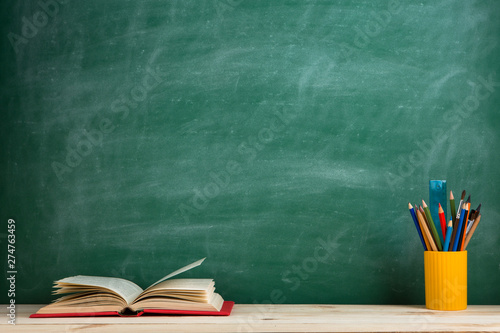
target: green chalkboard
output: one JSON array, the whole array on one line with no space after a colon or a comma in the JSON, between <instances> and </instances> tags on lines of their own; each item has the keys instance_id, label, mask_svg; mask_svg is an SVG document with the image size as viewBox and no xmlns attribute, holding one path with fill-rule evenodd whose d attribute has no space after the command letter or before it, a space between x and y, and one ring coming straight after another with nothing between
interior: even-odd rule
<instances>
[{"instance_id":1,"label":"green chalkboard","mask_svg":"<svg viewBox=\"0 0 500 333\"><path fill-rule=\"evenodd\" d=\"M239 0L184 1L78 1L46 0L27 2L9 0L1 2L1 91L1 246L3 274L8 277L7 247L9 218L15 220L16 303L48 303L53 280L79 274L124 277L144 287L167 273L205 256L204 264L184 276L213 277L223 298L241 303L325 303L424 304L423 250L406 205L428 198L429 179L445 179L458 198L463 188L472 195L473 206L482 203L482 222L469 246L469 304L500 304L500 206L500 136L500 1L261 1ZM0 302L9 302L7 281L3 278Z\"/></svg>"}]
</instances>

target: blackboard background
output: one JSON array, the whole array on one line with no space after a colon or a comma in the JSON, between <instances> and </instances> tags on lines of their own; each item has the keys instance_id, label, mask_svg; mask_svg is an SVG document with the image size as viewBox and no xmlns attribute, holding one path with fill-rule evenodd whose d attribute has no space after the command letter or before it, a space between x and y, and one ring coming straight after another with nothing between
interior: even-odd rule
<instances>
[{"instance_id":1,"label":"blackboard background","mask_svg":"<svg viewBox=\"0 0 500 333\"><path fill-rule=\"evenodd\" d=\"M445 179L458 198L464 188L471 194L474 207L481 202L483 219L469 247L469 304L500 304L499 148L500 58L500 1L424 1L415 3L384 1L254 1L226 0L204 1L54 1L37 2L3 1L1 7L1 139L2 147L1 226L2 258L6 258L8 218L16 220L17 303L49 303L52 280L79 274L124 277L144 287L175 269L205 256L207 261L184 277L213 277L223 298L238 302L424 304L423 251L406 205L428 198L428 180ZM6 279L2 279L1 302L8 302Z\"/></svg>"}]
</instances>

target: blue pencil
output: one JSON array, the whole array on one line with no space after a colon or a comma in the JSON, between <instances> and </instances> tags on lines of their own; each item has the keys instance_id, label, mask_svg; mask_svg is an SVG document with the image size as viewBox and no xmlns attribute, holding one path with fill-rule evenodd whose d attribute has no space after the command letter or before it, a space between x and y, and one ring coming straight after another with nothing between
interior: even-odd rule
<instances>
[{"instance_id":1,"label":"blue pencil","mask_svg":"<svg viewBox=\"0 0 500 333\"><path fill-rule=\"evenodd\" d=\"M465 212L465 204L463 204L463 206L461 209L459 224L457 229L457 233L454 242L453 247L453 251L457 251L460 237L460 233L462 229Z\"/></svg>"},{"instance_id":2,"label":"blue pencil","mask_svg":"<svg viewBox=\"0 0 500 333\"><path fill-rule=\"evenodd\" d=\"M425 251L427 251L427 250L419 224L413 207L409 202L408 206L414 222L418 233L422 243Z\"/></svg>"},{"instance_id":3,"label":"blue pencil","mask_svg":"<svg viewBox=\"0 0 500 333\"><path fill-rule=\"evenodd\" d=\"M453 233L452 221L451 219L448 223L446 231L446 236L444 245L443 250L445 252L449 251L448 250L449 245L451 237L452 231Z\"/></svg>"}]
</instances>

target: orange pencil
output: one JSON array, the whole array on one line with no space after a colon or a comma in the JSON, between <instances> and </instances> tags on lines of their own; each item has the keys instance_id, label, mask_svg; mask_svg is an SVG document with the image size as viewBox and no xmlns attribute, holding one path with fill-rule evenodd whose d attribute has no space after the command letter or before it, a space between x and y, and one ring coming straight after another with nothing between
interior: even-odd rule
<instances>
[{"instance_id":1,"label":"orange pencil","mask_svg":"<svg viewBox=\"0 0 500 333\"><path fill-rule=\"evenodd\" d=\"M437 248L440 252L442 249L442 244L438 233L435 225L432 219L430 211L424 200L422 200L422 203L423 209L427 218L427 223L435 242Z\"/></svg>"},{"instance_id":2,"label":"orange pencil","mask_svg":"<svg viewBox=\"0 0 500 333\"><path fill-rule=\"evenodd\" d=\"M428 247L428 250L437 251L439 251L438 250L432 237L429 229L420 210L417 210L417 217L420 222L423 228L423 230L430 245L430 247Z\"/></svg>"},{"instance_id":3,"label":"orange pencil","mask_svg":"<svg viewBox=\"0 0 500 333\"><path fill-rule=\"evenodd\" d=\"M425 216L425 212L422 206L420 204L419 209L425 222L427 223L427 217Z\"/></svg>"},{"instance_id":4,"label":"orange pencil","mask_svg":"<svg viewBox=\"0 0 500 333\"><path fill-rule=\"evenodd\" d=\"M436 251L438 251L435 239L434 240L433 236L429 222L425 213L424 209L420 204L419 209L420 212L422 217L422 221L425 225L427 228L429 232L429 236L434 242L435 247L436 245Z\"/></svg>"},{"instance_id":5,"label":"orange pencil","mask_svg":"<svg viewBox=\"0 0 500 333\"><path fill-rule=\"evenodd\" d=\"M446 223L446 219L444 213L444 211L440 203L439 202L439 206L438 213L440 221L442 232L443 235L446 235L446 230L447 228Z\"/></svg>"},{"instance_id":6,"label":"orange pencil","mask_svg":"<svg viewBox=\"0 0 500 333\"><path fill-rule=\"evenodd\" d=\"M418 216L417 212L419 211L418 206L415 206L416 209L414 209L415 215L417 218L418 223L424 240L427 251L431 251L431 247L427 236L424 229L425 221L420 221L422 220L418 218Z\"/></svg>"}]
</instances>

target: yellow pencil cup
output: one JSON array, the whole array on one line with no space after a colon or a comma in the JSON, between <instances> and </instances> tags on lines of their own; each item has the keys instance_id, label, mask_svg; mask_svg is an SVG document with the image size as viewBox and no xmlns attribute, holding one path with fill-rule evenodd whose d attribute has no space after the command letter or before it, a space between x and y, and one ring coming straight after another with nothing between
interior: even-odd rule
<instances>
[{"instance_id":1,"label":"yellow pencil cup","mask_svg":"<svg viewBox=\"0 0 500 333\"><path fill-rule=\"evenodd\" d=\"M465 310L467 307L467 251L446 252L438 251L424 251L424 257L425 279L425 288L426 308L434 310Z\"/></svg>"}]
</instances>

